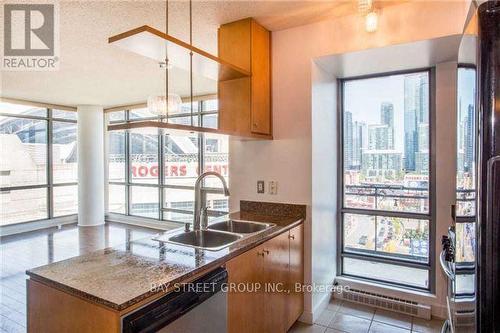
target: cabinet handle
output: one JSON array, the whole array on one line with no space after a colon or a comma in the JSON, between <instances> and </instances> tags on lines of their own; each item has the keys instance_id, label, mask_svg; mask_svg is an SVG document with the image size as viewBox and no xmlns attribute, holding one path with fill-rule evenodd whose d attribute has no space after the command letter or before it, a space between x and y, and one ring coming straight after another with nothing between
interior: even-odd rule
<instances>
[{"instance_id":1,"label":"cabinet handle","mask_svg":"<svg viewBox=\"0 0 500 333\"><path fill-rule=\"evenodd\" d=\"M263 253L267 255L269 255L270 251L268 250L263 250Z\"/></svg>"},{"instance_id":2,"label":"cabinet handle","mask_svg":"<svg viewBox=\"0 0 500 333\"><path fill-rule=\"evenodd\" d=\"M295 238L295 236L293 235L289 235L288 238L292 240L296 239Z\"/></svg>"},{"instance_id":3,"label":"cabinet handle","mask_svg":"<svg viewBox=\"0 0 500 333\"><path fill-rule=\"evenodd\" d=\"M257 123L253 123L253 127L256 128L258 127L258 124Z\"/></svg>"},{"instance_id":4,"label":"cabinet handle","mask_svg":"<svg viewBox=\"0 0 500 333\"><path fill-rule=\"evenodd\" d=\"M263 256L264 258L264 252L257 252L258 257L259 256Z\"/></svg>"}]
</instances>

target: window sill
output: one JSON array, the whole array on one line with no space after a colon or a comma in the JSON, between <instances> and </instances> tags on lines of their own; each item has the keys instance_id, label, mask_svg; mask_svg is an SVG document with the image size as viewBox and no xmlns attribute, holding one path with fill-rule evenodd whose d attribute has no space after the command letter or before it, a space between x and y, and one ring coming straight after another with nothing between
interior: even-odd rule
<instances>
[{"instance_id":1,"label":"window sill","mask_svg":"<svg viewBox=\"0 0 500 333\"><path fill-rule=\"evenodd\" d=\"M57 217L52 219L48 219L26 222L19 223L8 225L0 226L0 236L7 236L21 233L34 231L53 227L57 227L68 224L73 224L78 222L78 216L75 214L61 217Z\"/></svg>"},{"instance_id":2,"label":"window sill","mask_svg":"<svg viewBox=\"0 0 500 333\"><path fill-rule=\"evenodd\" d=\"M345 276L336 276L335 282L340 286L349 286L350 288L362 290L368 292L380 294L386 296L414 301L426 304L434 304L437 299L436 295L429 292L415 290L394 286L377 283Z\"/></svg>"}]
</instances>

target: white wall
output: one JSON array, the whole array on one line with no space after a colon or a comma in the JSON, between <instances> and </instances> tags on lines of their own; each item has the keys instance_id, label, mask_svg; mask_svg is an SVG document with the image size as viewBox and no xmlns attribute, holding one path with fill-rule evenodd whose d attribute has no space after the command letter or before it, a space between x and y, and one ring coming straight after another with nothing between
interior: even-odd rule
<instances>
[{"instance_id":1,"label":"white wall","mask_svg":"<svg viewBox=\"0 0 500 333\"><path fill-rule=\"evenodd\" d=\"M310 250L312 257L311 263L312 283L318 286L331 286L336 276L336 237L337 223L337 161L338 157L337 146L338 142L337 95L337 78L313 62L312 67L312 109L311 113L312 123L312 219L315 223L309 224L311 245ZM306 312L302 318L307 322L314 322L328 303L331 296L330 292L326 292L319 288L313 294L311 307L312 311L310 315Z\"/></svg>"},{"instance_id":2,"label":"white wall","mask_svg":"<svg viewBox=\"0 0 500 333\"><path fill-rule=\"evenodd\" d=\"M311 118L312 70L311 61L317 57L445 36L461 33L467 12L467 2L446 2L410 2L386 8L381 13L378 30L374 33L365 33L363 19L358 16L349 16L272 33L272 99L274 140L269 142L231 140L230 146L231 210L238 209L240 199L307 204L309 209L305 229L315 230L312 226L318 223L310 213L313 202L312 189L313 184L312 171L312 131ZM312 262L324 260L327 264L336 265L329 254L324 258L315 256L310 245L305 249L306 263L306 281L312 281ZM277 180L279 184L278 195L257 195L256 190L256 180ZM305 312L313 312L319 300L306 294Z\"/></svg>"},{"instance_id":3,"label":"white wall","mask_svg":"<svg viewBox=\"0 0 500 333\"><path fill-rule=\"evenodd\" d=\"M447 228L454 223L451 214L451 205L456 203L456 183L457 149L456 145L457 127L455 124L457 123L457 61L438 64L435 69L436 73L436 110L434 127L436 128L435 135L435 152L434 150L436 168L435 171L435 199L436 213L435 217L436 229L436 242L435 246L436 254L435 258L436 266L436 294L437 300L434 312L437 315L446 316L446 312L445 302L447 293L446 278L439 265L439 256L442 249L441 242L441 236L447 234Z\"/></svg>"}]
</instances>

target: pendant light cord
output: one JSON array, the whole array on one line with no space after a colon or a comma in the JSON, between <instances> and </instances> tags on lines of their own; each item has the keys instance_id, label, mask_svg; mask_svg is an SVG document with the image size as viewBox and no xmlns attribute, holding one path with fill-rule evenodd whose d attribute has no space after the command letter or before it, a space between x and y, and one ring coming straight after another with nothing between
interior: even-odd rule
<instances>
[{"instance_id":1,"label":"pendant light cord","mask_svg":"<svg viewBox=\"0 0 500 333\"><path fill-rule=\"evenodd\" d=\"M166 116L167 122L168 124L169 116L169 107L168 103L169 89L169 76L168 69L169 65L168 52L168 42L166 42L165 45L165 75L166 79L165 88L165 96L166 112ZM168 35L169 29L169 4L168 0L166 0L165 12L166 22L166 35Z\"/></svg>"},{"instance_id":2,"label":"pendant light cord","mask_svg":"<svg viewBox=\"0 0 500 333\"><path fill-rule=\"evenodd\" d=\"M193 53L191 49L190 54L190 89L191 119L191 126L194 126L193 117L193 106L194 108L193 101ZM192 5L192 0L189 0L189 25L190 23L189 29L190 37L189 35L190 41L190 46L193 46L192 35ZM201 125L200 123L197 125ZM201 121L200 118L199 121Z\"/></svg>"},{"instance_id":3,"label":"pendant light cord","mask_svg":"<svg viewBox=\"0 0 500 333\"><path fill-rule=\"evenodd\" d=\"M189 14L190 30L190 43L191 47L193 45L192 36L192 18L192 0L189 0Z\"/></svg>"}]
</instances>

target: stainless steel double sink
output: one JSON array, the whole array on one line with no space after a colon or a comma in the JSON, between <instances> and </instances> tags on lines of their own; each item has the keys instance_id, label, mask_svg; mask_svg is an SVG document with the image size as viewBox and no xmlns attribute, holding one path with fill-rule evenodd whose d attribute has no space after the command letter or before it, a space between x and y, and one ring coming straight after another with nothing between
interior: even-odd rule
<instances>
[{"instance_id":1,"label":"stainless steel double sink","mask_svg":"<svg viewBox=\"0 0 500 333\"><path fill-rule=\"evenodd\" d=\"M265 231L274 226L276 224L237 220L228 220L209 224L206 230L197 230L177 232L173 235L164 235L154 239L158 241L208 250L215 251L222 249L231 245L246 237Z\"/></svg>"}]
</instances>

